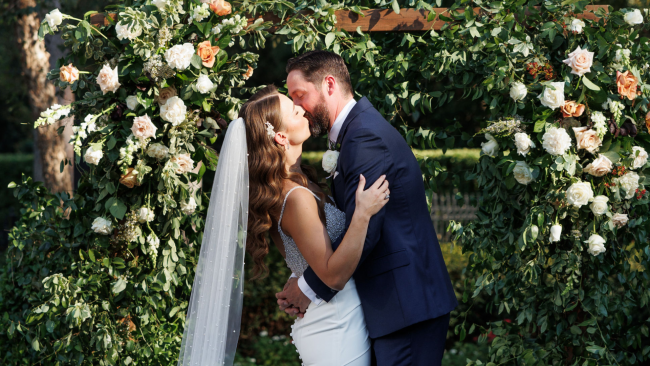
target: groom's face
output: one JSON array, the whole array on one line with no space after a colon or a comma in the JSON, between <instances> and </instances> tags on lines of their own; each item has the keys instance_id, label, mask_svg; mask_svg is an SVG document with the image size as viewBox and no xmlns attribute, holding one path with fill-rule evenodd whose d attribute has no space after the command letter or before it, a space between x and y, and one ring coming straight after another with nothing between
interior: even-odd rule
<instances>
[{"instance_id":1,"label":"groom's face","mask_svg":"<svg viewBox=\"0 0 650 366\"><path fill-rule=\"evenodd\" d=\"M304 115L308 120L311 134L316 137L328 132L330 123L330 116L324 96L321 90L312 83L306 80L303 76L301 71L295 70L290 72L287 78L287 84L289 95L292 99L295 105L300 106L306 111Z\"/></svg>"}]
</instances>

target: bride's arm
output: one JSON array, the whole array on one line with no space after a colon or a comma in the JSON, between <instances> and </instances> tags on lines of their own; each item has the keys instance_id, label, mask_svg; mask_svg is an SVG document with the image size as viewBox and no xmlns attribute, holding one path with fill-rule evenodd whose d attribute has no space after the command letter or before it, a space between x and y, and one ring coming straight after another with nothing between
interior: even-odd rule
<instances>
[{"instance_id":1,"label":"bride's arm","mask_svg":"<svg viewBox=\"0 0 650 366\"><path fill-rule=\"evenodd\" d=\"M369 189L364 191L365 178L361 176L356 195L356 207L349 227L344 237L336 251L332 250L331 242L325 227L320 219L316 199L308 192L304 190L296 190L288 197L282 222L282 229L293 238L301 253L315 273L326 285L340 292L353 274L361 257L370 218L380 210L388 201L385 197L389 193L388 184L384 176L380 177Z\"/></svg>"}]
</instances>

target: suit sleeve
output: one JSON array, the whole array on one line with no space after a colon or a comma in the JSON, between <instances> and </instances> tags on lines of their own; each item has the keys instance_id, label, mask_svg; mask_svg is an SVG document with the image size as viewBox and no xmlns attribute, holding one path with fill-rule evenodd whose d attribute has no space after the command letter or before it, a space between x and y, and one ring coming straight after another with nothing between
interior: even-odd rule
<instances>
[{"instance_id":1,"label":"suit sleeve","mask_svg":"<svg viewBox=\"0 0 650 366\"><path fill-rule=\"evenodd\" d=\"M342 148L341 153L345 158L340 159L341 168L338 170L344 172L341 178L345 180L344 205L343 209L346 214L346 224L344 232L332 245L335 250L341 242L351 222L356 206L355 198L360 174L364 175L366 179L366 190L383 174L387 174L387 150L380 137L367 129L357 130ZM386 206L370 219L367 233L361 258L359 264L363 263L379 241L384 220ZM336 295L336 291L331 289L320 280L309 266L303 274L304 278L313 291L323 300L329 301Z\"/></svg>"}]
</instances>

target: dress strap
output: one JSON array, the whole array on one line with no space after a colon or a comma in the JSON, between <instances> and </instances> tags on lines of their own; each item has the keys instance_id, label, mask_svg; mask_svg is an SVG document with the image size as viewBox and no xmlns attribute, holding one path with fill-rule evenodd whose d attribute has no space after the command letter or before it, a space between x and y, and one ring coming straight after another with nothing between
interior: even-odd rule
<instances>
[{"instance_id":1,"label":"dress strap","mask_svg":"<svg viewBox=\"0 0 650 366\"><path fill-rule=\"evenodd\" d=\"M281 212L281 214L278 221L278 228L279 232L283 234L281 227L281 223L286 204L288 196L295 190L299 188L300 188L304 189L308 191L319 201L320 201L320 199L314 192L307 188L302 186L297 186L293 188L285 195L285 197Z\"/></svg>"}]
</instances>

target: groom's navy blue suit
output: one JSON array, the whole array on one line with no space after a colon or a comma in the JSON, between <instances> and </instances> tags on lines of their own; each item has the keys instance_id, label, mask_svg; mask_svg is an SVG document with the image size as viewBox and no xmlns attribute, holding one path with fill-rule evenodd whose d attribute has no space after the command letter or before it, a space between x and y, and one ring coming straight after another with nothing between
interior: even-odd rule
<instances>
[{"instance_id":1,"label":"groom's navy blue suit","mask_svg":"<svg viewBox=\"0 0 650 366\"><path fill-rule=\"evenodd\" d=\"M458 305L427 206L421 170L411 150L397 130L389 124L364 96L353 108L342 125L338 138L341 149L332 188L336 204L346 212L346 231L349 226L355 209L355 194L361 173L366 177L366 189L385 173L390 185L390 201L380 212L371 218L360 263L354 275L370 336L373 340L373 352L379 365L432 365L440 362L449 319L448 314ZM329 289L309 267L304 273L305 280L321 299L330 302L337 292ZM335 251L344 235L332 244ZM429 342L427 346L412 342ZM428 348L433 354L424 354Z\"/></svg>"}]
</instances>

